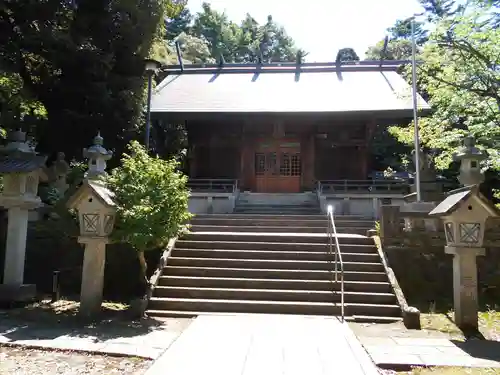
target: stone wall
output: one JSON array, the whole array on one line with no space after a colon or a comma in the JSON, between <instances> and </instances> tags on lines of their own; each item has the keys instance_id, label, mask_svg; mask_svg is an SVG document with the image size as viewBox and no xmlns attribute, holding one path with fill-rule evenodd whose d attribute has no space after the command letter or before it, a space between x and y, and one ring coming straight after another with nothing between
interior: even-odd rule
<instances>
[{"instance_id":1,"label":"stone wall","mask_svg":"<svg viewBox=\"0 0 500 375\"><path fill-rule=\"evenodd\" d=\"M410 305L415 305L424 311L428 310L431 303L435 302L438 309L452 309L453 291L452 280L453 274L452 255L445 254L444 247L446 243L442 219L430 218L426 213L410 212L401 212L400 207L390 206L383 206L380 224L380 237L389 262ZM483 307L488 304L494 309L496 303L500 309L500 219L494 218L487 220L485 238L486 256L477 258L478 266L478 295Z\"/></svg>"},{"instance_id":2,"label":"stone wall","mask_svg":"<svg viewBox=\"0 0 500 375\"><path fill-rule=\"evenodd\" d=\"M328 204L334 206L334 212L339 215L351 215L360 216L377 219L379 216L380 208L383 204L402 205L405 203L403 195L387 195L365 194L319 194L318 198L320 202L322 212L326 213Z\"/></svg>"},{"instance_id":3,"label":"stone wall","mask_svg":"<svg viewBox=\"0 0 500 375\"><path fill-rule=\"evenodd\" d=\"M200 193L192 192L189 198L188 205L189 212L193 214L217 214L232 213L234 210L235 202L237 197L237 193Z\"/></svg>"},{"instance_id":4,"label":"stone wall","mask_svg":"<svg viewBox=\"0 0 500 375\"><path fill-rule=\"evenodd\" d=\"M452 308L453 292L452 280L453 274L452 262L453 256L444 253L444 247L428 246L414 247L409 249L393 247L385 250L389 264L394 272L410 306L416 306L424 312L429 310L431 304L435 303L437 309L445 311ZM485 257L478 257L478 295L482 306L489 305L493 308L500 308L500 248L488 248Z\"/></svg>"}]
</instances>

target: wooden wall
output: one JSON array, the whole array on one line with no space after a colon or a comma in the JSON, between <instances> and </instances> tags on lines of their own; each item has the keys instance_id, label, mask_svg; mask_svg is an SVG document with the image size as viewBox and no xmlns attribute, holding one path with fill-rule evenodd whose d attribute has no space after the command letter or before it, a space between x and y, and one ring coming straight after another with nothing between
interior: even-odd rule
<instances>
[{"instance_id":1,"label":"wooden wall","mask_svg":"<svg viewBox=\"0 0 500 375\"><path fill-rule=\"evenodd\" d=\"M264 139L274 140L278 139L293 139L300 143L301 163L301 184L303 189L309 190L314 188L316 180L330 180L355 179L362 180L367 178L369 157L367 147L373 122L367 120L349 121L303 120L289 119L285 121L262 118L242 118L229 121L192 121L187 124L191 178L218 178L239 179L242 188L252 190L255 185L255 162L254 157L257 144Z\"/></svg>"}]
</instances>

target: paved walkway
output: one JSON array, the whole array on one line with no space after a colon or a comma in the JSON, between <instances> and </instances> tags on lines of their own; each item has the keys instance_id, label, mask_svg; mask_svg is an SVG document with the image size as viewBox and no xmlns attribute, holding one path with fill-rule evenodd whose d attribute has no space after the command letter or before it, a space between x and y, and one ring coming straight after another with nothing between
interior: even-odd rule
<instances>
[{"instance_id":1,"label":"paved walkway","mask_svg":"<svg viewBox=\"0 0 500 375\"><path fill-rule=\"evenodd\" d=\"M126 324L122 325L110 324L100 324L96 326L78 327L73 328L55 325L47 326L34 323L24 323L6 319L0 322L0 344L18 345L36 348L51 348L65 350L72 350L105 354L132 356L151 359L156 359L166 350L192 321L191 319L166 319L152 326L147 327L136 324Z\"/></svg>"},{"instance_id":2,"label":"paved walkway","mask_svg":"<svg viewBox=\"0 0 500 375\"><path fill-rule=\"evenodd\" d=\"M445 334L440 332L423 330L408 330L400 323L386 325L364 324L350 324L353 330L373 360L378 366L387 368L396 367L423 366L448 366L461 367L500 368L500 342L494 341L472 339L467 341L452 340Z\"/></svg>"},{"instance_id":3,"label":"paved walkway","mask_svg":"<svg viewBox=\"0 0 500 375\"><path fill-rule=\"evenodd\" d=\"M219 315L215 316L199 316L155 363L145 375L193 375L206 374L229 375L305 375L331 375L335 374L364 375L375 375L379 372L348 326L339 322L338 318L282 315Z\"/></svg>"},{"instance_id":4,"label":"paved walkway","mask_svg":"<svg viewBox=\"0 0 500 375\"><path fill-rule=\"evenodd\" d=\"M500 368L500 342L496 342L479 340L474 340L463 342L445 339L415 338L381 337L374 338L360 337L360 341L368 352L375 363L380 367L415 366L446 366L461 367Z\"/></svg>"}]
</instances>

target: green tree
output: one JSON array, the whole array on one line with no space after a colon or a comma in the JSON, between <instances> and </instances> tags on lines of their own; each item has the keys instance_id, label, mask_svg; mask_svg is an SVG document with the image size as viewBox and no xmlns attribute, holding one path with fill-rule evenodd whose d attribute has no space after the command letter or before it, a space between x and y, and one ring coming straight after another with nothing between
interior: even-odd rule
<instances>
[{"instance_id":1,"label":"green tree","mask_svg":"<svg viewBox=\"0 0 500 375\"><path fill-rule=\"evenodd\" d=\"M183 32L175 39L179 41L183 55L183 59L185 59L185 63L214 63L215 59L211 55L210 49L206 40L187 34Z\"/></svg>"},{"instance_id":2,"label":"green tree","mask_svg":"<svg viewBox=\"0 0 500 375\"><path fill-rule=\"evenodd\" d=\"M188 8L184 8L176 17L170 18L165 21L166 37L167 40L173 40L181 34L184 33L189 33L191 24L193 19L193 16Z\"/></svg>"},{"instance_id":3,"label":"green tree","mask_svg":"<svg viewBox=\"0 0 500 375\"><path fill-rule=\"evenodd\" d=\"M404 20L397 20L394 26L388 28L388 31L391 35L391 39L403 39L412 40L412 32L411 19L406 19ZM424 43L427 39L427 32L424 28L424 23L416 21L415 24L415 39L418 45Z\"/></svg>"},{"instance_id":4,"label":"green tree","mask_svg":"<svg viewBox=\"0 0 500 375\"><path fill-rule=\"evenodd\" d=\"M424 9L428 19L431 23L439 19L450 17L454 16L461 12L464 8L464 4L457 4L457 1L453 0L418 0Z\"/></svg>"},{"instance_id":5,"label":"green tree","mask_svg":"<svg viewBox=\"0 0 500 375\"><path fill-rule=\"evenodd\" d=\"M98 129L108 139L111 147L121 151L124 139L133 138L140 129L144 98L143 59L163 49L164 17L171 16L182 9L182 3L177 0L146 0L139 2L128 0L107 1L101 0L81 0L77 2L53 0L5 0L0 8L0 70L9 74L18 74L22 81L22 89L47 110L47 121L37 122L36 135L41 152L64 151L69 158L79 155L85 139L89 139Z\"/></svg>"},{"instance_id":6,"label":"green tree","mask_svg":"<svg viewBox=\"0 0 500 375\"><path fill-rule=\"evenodd\" d=\"M144 252L164 247L168 244L169 240L177 236L184 230L186 222L191 218L188 209L188 202L189 192L186 186L187 177L177 170L178 164L175 159L165 160L150 156L138 142L133 141L128 147L128 154L123 155L120 166L114 169L108 179L108 186L115 194L115 199L117 206L117 221L112 236L117 242L125 242L131 245L136 249L141 268L142 277L147 283L147 264L145 259Z\"/></svg>"},{"instance_id":7,"label":"green tree","mask_svg":"<svg viewBox=\"0 0 500 375\"><path fill-rule=\"evenodd\" d=\"M268 16L267 23L259 28L257 35L257 38L252 45L253 49L256 53L261 53L264 62L295 61L297 53L297 49L293 40L287 33L283 27L274 22L272 16Z\"/></svg>"},{"instance_id":8,"label":"green tree","mask_svg":"<svg viewBox=\"0 0 500 375\"><path fill-rule=\"evenodd\" d=\"M225 13L221 13L212 9L209 3L203 3L201 12L196 15L192 29L192 33L195 37L206 40L210 49L211 56L218 59L221 54L227 62L234 62L236 59L236 52L238 49L238 43L240 31L236 24L230 21Z\"/></svg>"},{"instance_id":9,"label":"green tree","mask_svg":"<svg viewBox=\"0 0 500 375\"><path fill-rule=\"evenodd\" d=\"M336 58L336 61L343 62L355 61L359 61L360 59L359 57L353 48L343 48L338 51Z\"/></svg>"},{"instance_id":10,"label":"green tree","mask_svg":"<svg viewBox=\"0 0 500 375\"><path fill-rule=\"evenodd\" d=\"M33 97L32 93L25 88L21 77L17 74L10 74L6 72L0 72L0 136L5 136L4 130L13 129L23 127L28 129L36 125L37 120L46 118L46 111L43 105Z\"/></svg>"},{"instance_id":11,"label":"green tree","mask_svg":"<svg viewBox=\"0 0 500 375\"><path fill-rule=\"evenodd\" d=\"M449 166L452 154L460 144L461 139L470 133L476 137L480 146L488 150L491 156L488 167L500 171L500 156L498 151L500 144L500 65L500 30L493 28L485 20L489 15L484 9L466 16L458 15L440 20L421 56L424 62L419 71L419 83L429 95L429 102L434 110L433 115L420 120L422 145L441 151L437 159L438 167L445 168ZM410 143L413 136L413 127L398 129L398 135L400 140Z\"/></svg>"},{"instance_id":12,"label":"green tree","mask_svg":"<svg viewBox=\"0 0 500 375\"><path fill-rule=\"evenodd\" d=\"M225 62L255 62L261 57L264 62L295 61L297 53L297 49L293 40L282 26L273 21L272 16L268 16L267 22L263 25L259 25L251 15L247 14L244 20L239 25L229 20L226 14L213 10L209 3L204 3L201 11L195 16L191 34L196 37L207 41L211 56L217 60L223 55Z\"/></svg>"},{"instance_id":13,"label":"green tree","mask_svg":"<svg viewBox=\"0 0 500 375\"><path fill-rule=\"evenodd\" d=\"M369 47L365 54L366 60L378 60L383 58L385 60L406 60L411 58L412 54L412 42L407 39L394 39L388 41L386 50L384 54L384 40L379 41L375 46Z\"/></svg>"}]
</instances>

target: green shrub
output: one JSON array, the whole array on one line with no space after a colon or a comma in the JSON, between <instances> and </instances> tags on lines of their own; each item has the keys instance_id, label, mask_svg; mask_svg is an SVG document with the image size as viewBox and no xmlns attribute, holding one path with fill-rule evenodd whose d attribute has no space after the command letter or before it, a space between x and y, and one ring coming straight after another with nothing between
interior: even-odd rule
<instances>
[{"instance_id":1,"label":"green shrub","mask_svg":"<svg viewBox=\"0 0 500 375\"><path fill-rule=\"evenodd\" d=\"M147 265L144 255L145 251L158 249L166 246L169 240L179 235L185 229L185 224L191 217L188 211L188 204L189 192L186 185L188 178L178 170L178 162L173 159L165 160L150 156L138 142L134 141L128 145L129 154L124 154L121 160L121 166L114 169L108 179L108 186L115 194L115 201L117 205L117 218L112 237L115 241L128 243L136 250L141 267L142 277L147 283Z\"/></svg>"}]
</instances>

